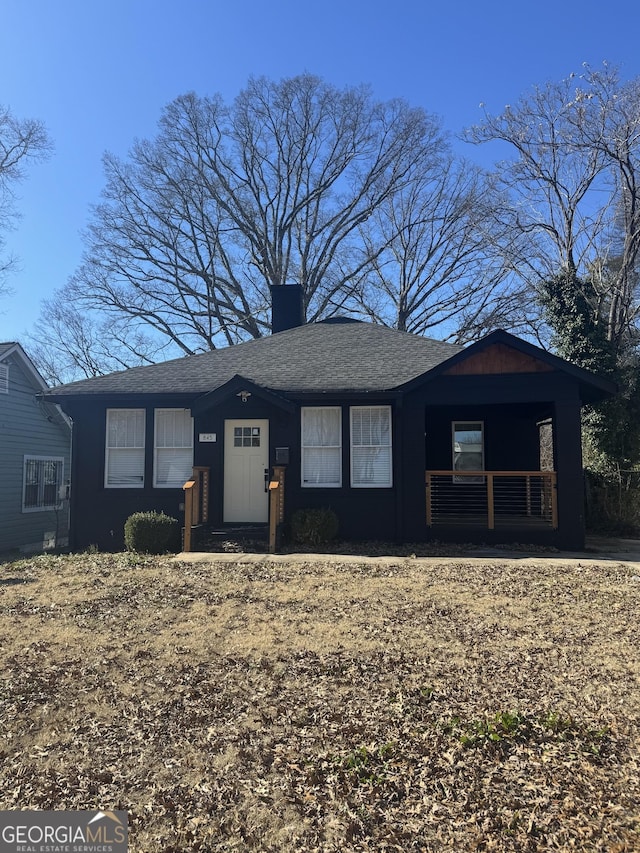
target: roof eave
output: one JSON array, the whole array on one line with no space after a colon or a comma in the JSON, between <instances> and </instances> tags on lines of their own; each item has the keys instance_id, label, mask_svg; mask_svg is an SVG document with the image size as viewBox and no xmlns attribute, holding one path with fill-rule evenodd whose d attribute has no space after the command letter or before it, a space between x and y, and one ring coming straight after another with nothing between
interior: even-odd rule
<instances>
[{"instance_id":1,"label":"roof eave","mask_svg":"<svg viewBox=\"0 0 640 853\"><path fill-rule=\"evenodd\" d=\"M185 408L198 396L198 392L161 392L117 391L101 392L91 391L93 392L56 394L47 392L37 395L46 403L50 403L62 406L66 403L83 403L100 402L108 405L128 403L134 400L142 404L162 398L166 398L184 403Z\"/></svg>"}]
</instances>

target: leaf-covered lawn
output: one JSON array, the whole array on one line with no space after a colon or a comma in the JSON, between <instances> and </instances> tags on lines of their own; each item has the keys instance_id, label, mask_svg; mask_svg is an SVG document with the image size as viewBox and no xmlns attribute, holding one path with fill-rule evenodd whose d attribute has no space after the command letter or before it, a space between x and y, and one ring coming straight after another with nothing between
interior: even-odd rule
<instances>
[{"instance_id":1,"label":"leaf-covered lawn","mask_svg":"<svg viewBox=\"0 0 640 853\"><path fill-rule=\"evenodd\" d=\"M131 555L84 554L0 563L0 809L122 808L129 812L130 851L278 851L632 851L640 849L640 565L565 561L555 557L501 561L465 558L291 561L256 556L190 564Z\"/></svg>"}]
</instances>

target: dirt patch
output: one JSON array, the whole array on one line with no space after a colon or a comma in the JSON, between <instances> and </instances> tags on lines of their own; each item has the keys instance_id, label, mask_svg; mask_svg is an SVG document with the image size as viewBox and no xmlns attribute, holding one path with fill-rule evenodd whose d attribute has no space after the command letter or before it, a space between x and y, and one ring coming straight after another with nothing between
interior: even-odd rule
<instances>
[{"instance_id":1,"label":"dirt patch","mask_svg":"<svg viewBox=\"0 0 640 853\"><path fill-rule=\"evenodd\" d=\"M640 766L637 730L640 713L640 565L619 560L570 559L551 554L508 559L495 556L415 559L410 557L211 555L204 561L99 554L70 557L45 557L0 564L0 808L116 808L128 810L132 853L152 851L543 851L547 850L632 851L639 847Z\"/></svg>"}]
</instances>

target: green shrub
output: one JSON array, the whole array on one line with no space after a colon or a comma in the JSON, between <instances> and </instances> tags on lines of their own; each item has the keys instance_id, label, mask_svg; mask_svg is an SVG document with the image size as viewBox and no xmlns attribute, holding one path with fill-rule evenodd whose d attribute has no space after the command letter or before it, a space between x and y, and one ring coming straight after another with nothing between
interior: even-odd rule
<instances>
[{"instance_id":1,"label":"green shrub","mask_svg":"<svg viewBox=\"0 0 640 853\"><path fill-rule=\"evenodd\" d=\"M170 552L177 552L179 548L179 521L161 512L149 511L133 513L125 522L124 533L125 546L128 550L145 553L158 554Z\"/></svg>"},{"instance_id":2,"label":"green shrub","mask_svg":"<svg viewBox=\"0 0 640 853\"><path fill-rule=\"evenodd\" d=\"M294 543L307 546L322 545L334 539L338 533L339 523L336 513L331 508L322 508L320 509L301 509L296 511L291 518L291 538Z\"/></svg>"}]
</instances>

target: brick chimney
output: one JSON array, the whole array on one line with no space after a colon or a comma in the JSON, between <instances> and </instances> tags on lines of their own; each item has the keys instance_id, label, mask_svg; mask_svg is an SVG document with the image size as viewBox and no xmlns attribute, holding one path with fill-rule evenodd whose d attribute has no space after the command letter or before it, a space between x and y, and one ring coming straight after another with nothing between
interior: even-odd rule
<instances>
[{"instance_id":1,"label":"brick chimney","mask_svg":"<svg viewBox=\"0 0 640 853\"><path fill-rule=\"evenodd\" d=\"M286 285L271 286L272 306L272 334L303 325L305 321L304 316L302 286L298 284L290 284Z\"/></svg>"}]
</instances>

